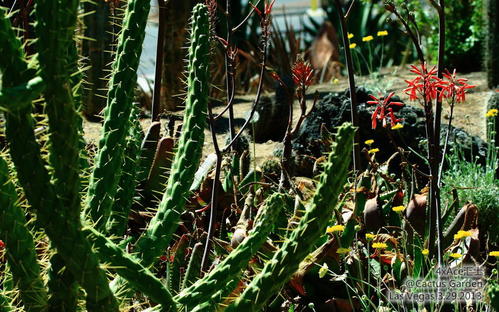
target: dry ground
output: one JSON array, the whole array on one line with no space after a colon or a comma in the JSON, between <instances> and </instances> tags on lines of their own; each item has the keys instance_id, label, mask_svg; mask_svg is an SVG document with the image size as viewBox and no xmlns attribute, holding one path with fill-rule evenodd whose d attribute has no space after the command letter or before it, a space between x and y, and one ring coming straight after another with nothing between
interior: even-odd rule
<instances>
[{"instance_id":1,"label":"dry ground","mask_svg":"<svg viewBox=\"0 0 499 312\"><path fill-rule=\"evenodd\" d=\"M486 104L492 92L487 88L486 83L485 73L480 72L466 74L461 76L469 79L469 83L477 86L469 92L466 103L457 105L455 108L453 124L463 128L470 133L485 138L485 122ZM405 70L394 70L390 69L390 72L378 79L374 79L367 77L357 77L357 85L376 87L380 86L388 92L394 91L398 95L408 104L408 97L402 92L406 85L404 81L413 77ZM315 85L310 88L309 93L313 93L316 89L321 92L332 92L345 90L348 86L347 78L343 77L334 83L326 83ZM256 162L260 163L265 159L271 156L274 149L278 142L269 142L261 144L255 144L254 148L256 152ZM234 106L235 115L239 118L244 118L251 107L254 95L246 95L238 97L241 101ZM86 141L96 143L100 135L101 123L85 122L84 126ZM206 137L204 145L204 153L207 154L213 152L213 147L209 131L206 131ZM448 106L445 106L443 117L443 122L447 124L448 114ZM145 129L150 123L148 118L141 121ZM299 106L295 103L294 110L296 111L295 116L298 116ZM219 142L224 142L224 135L218 135ZM220 111L223 108L217 107L214 112Z\"/></svg>"}]
</instances>

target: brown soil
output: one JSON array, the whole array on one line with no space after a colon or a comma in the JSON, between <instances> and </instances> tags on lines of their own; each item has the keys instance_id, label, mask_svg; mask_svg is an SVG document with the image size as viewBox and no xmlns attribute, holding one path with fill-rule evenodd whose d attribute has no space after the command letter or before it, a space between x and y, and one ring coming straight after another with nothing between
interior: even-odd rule
<instances>
[{"instance_id":1,"label":"brown soil","mask_svg":"<svg viewBox=\"0 0 499 312\"><path fill-rule=\"evenodd\" d=\"M486 87L486 78L483 72L468 73L460 76L469 79L469 84L476 85L476 88L469 90L465 103L457 105L454 110L454 118L453 125L463 128L470 133L485 138L485 115L487 102L492 92ZM395 71L390 72L378 79L366 77L357 77L356 85L361 85L369 87L382 85L387 92L395 92L407 103L409 103L408 98L402 91L406 86L404 80L414 78L406 72L408 71ZM344 91L348 86L347 77L343 77L333 83L325 83L312 86L309 90L310 94L317 90L320 92L327 92ZM266 158L271 157L274 149L279 143L269 141L262 144L255 144L254 148L256 152L256 163L261 164ZM235 115L239 118L244 118L251 108L252 102L254 95L245 95L238 98L242 101L234 105L234 109ZM89 143L96 143L100 135L101 123L84 122L85 137ZM213 152L213 146L210 132L207 130L205 134L204 152L206 155ZM448 122L449 108L445 105L442 122L446 124ZM144 129L151 123L147 118L141 121ZM219 143L225 142L224 135L217 135ZM298 117L298 113L299 108L296 102L293 109L297 112L293 115ZM221 111L223 107L216 107L215 113ZM250 152L253 153L253 147Z\"/></svg>"}]
</instances>

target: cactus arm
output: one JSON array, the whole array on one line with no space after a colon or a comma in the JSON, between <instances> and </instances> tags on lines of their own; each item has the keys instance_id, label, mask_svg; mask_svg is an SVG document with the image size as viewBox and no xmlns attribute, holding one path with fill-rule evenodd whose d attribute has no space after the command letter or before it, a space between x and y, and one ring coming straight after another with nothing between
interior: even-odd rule
<instances>
[{"instance_id":1,"label":"cactus arm","mask_svg":"<svg viewBox=\"0 0 499 312\"><path fill-rule=\"evenodd\" d=\"M26 311L45 311L47 304L47 293L43 282L40 276L40 268L37 260L35 246L33 237L26 226L26 221L24 213L17 203L17 196L15 187L10 180L7 164L4 159L0 157L0 235L6 244L7 258L14 280L20 291L22 301Z\"/></svg>"},{"instance_id":2,"label":"cactus arm","mask_svg":"<svg viewBox=\"0 0 499 312\"><path fill-rule=\"evenodd\" d=\"M104 122L102 136L99 142L99 151L95 160L95 167L90 178L86 211L96 225L97 229L104 231L111 212L112 204L117 191L124 157L125 139L128 132L128 121L131 115L134 90L136 84L138 68L150 5L150 0L129 0L124 19L123 29L119 38L116 59L113 65L113 72L110 83L107 106L104 112Z\"/></svg>"},{"instance_id":3,"label":"cactus arm","mask_svg":"<svg viewBox=\"0 0 499 312\"><path fill-rule=\"evenodd\" d=\"M236 311L260 311L271 297L279 291L297 269L300 263L314 247L313 243L323 234L330 219L332 210L336 205L346 179L350 162L353 143L354 129L350 124L344 124L339 129L324 172L321 176L316 192L308 209L297 227L286 241L269 262L264 267L262 272L258 274L236 301L226 309L227 312Z\"/></svg>"},{"instance_id":4,"label":"cactus arm","mask_svg":"<svg viewBox=\"0 0 499 312\"><path fill-rule=\"evenodd\" d=\"M80 284L87 291L87 307L89 311L104 311L109 312L118 310L117 304L109 288L105 274L99 267L98 260L79 228L79 223L72 222L59 213L62 203L58 200L43 159L34 132L34 123L31 113L31 106L26 104L25 108L5 114L6 137L9 144L9 150L16 169L18 179L30 204L37 213L37 221L44 227L47 234L63 258L66 264ZM16 37L8 19L4 16L4 11L0 9L0 70L3 74L3 87L11 87L26 82L31 75L23 55L20 41Z\"/></svg>"},{"instance_id":5,"label":"cactus arm","mask_svg":"<svg viewBox=\"0 0 499 312\"><path fill-rule=\"evenodd\" d=\"M0 292L0 312L12 312L13 310L13 309L10 303L11 302L10 298L5 295L1 290Z\"/></svg>"},{"instance_id":6,"label":"cactus arm","mask_svg":"<svg viewBox=\"0 0 499 312\"><path fill-rule=\"evenodd\" d=\"M48 300L49 307L48 312L65 312L76 311L79 288L79 286L71 272L65 266L64 261L59 253L55 253L50 260L50 268L48 272L49 302Z\"/></svg>"},{"instance_id":7,"label":"cactus arm","mask_svg":"<svg viewBox=\"0 0 499 312\"><path fill-rule=\"evenodd\" d=\"M201 270L201 266L200 266L202 258L203 248L203 243L196 243L192 250L191 255L182 284L181 290L186 288L190 286L199 278Z\"/></svg>"},{"instance_id":8,"label":"cactus arm","mask_svg":"<svg viewBox=\"0 0 499 312\"><path fill-rule=\"evenodd\" d=\"M188 89L184 119L184 126L178 145L167 187L159 206L158 212L152 220L143 236L137 241L136 248L145 266L151 265L163 251L170 241L171 237L177 226L196 171L199 165L203 146L209 85L208 70L210 45L209 44L209 24L208 11L205 5L199 3L193 10L193 22L189 52L188 79Z\"/></svg>"},{"instance_id":9,"label":"cactus arm","mask_svg":"<svg viewBox=\"0 0 499 312\"><path fill-rule=\"evenodd\" d=\"M0 109L6 111L11 111L25 108L30 105L32 100L34 100L39 97L42 92L45 88L45 83L41 77L35 77L27 82L15 87L0 90Z\"/></svg>"},{"instance_id":10,"label":"cactus arm","mask_svg":"<svg viewBox=\"0 0 499 312\"><path fill-rule=\"evenodd\" d=\"M125 233L127 226L129 213L133 203L134 195L137 182L137 164L139 159L140 145L142 134L142 129L138 119L138 112L135 108L132 113L133 119L129 132L129 136L126 143L125 156L121 178L119 184L119 186L113 206L110 218L107 225L107 232L112 236L121 236Z\"/></svg>"},{"instance_id":11,"label":"cactus arm","mask_svg":"<svg viewBox=\"0 0 499 312\"><path fill-rule=\"evenodd\" d=\"M242 270L246 267L248 262L266 240L284 204L283 196L279 194L275 194L268 198L264 205L260 209L253 228L246 239L235 249L219 264L208 274L193 285L182 291L179 295L175 297L176 301L192 308L206 301L210 301L212 305L216 304L221 298L223 294L215 297L212 296L214 292L223 289L229 292L233 289L225 289L227 284L235 280L237 281Z\"/></svg>"},{"instance_id":12,"label":"cactus arm","mask_svg":"<svg viewBox=\"0 0 499 312\"><path fill-rule=\"evenodd\" d=\"M91 240L98 254L103 261L108 263L115 269L117 273L128 281L132 287L148 296L153 300L162 305L162 311L174 311L176 306L171 294L158 278L157 278L146 268L130 255L125 252L117 245L103 235L92 228L83 228L83 231L89 240Z\"/></svg>"}]
</instances>

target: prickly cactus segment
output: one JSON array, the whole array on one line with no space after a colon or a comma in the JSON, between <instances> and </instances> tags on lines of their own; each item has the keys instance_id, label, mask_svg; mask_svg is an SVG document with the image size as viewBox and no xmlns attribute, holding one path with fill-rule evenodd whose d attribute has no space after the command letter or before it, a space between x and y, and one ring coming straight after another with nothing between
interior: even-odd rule
<instances>
[{"instance_id":1,"label":"prickly cactus segment","mask_svg":"<svg viewBox=\"0 0 499 312\"><path fill-rule=\"evenodd\" d=\"M225 296L233 289L225 289L227 284L234 281L238 281L242 270L247 266L248 262L266 240L270 231L271 231L280 212L284 204L284 197L280 194L275 194L268 198L264 205L260 209L254 223L254 227L249 233L248 237L205 277L199 280L193 285L181 292L175 299L186 306L191 309L208 300L214 307L221 299L224 294L218 293L218 296L214 297L212 295L222 289L226 291Z\"/></svg>"},{"instance_id":2,"label":"prickly cactus segment","mask_svg":"<svg viewBox=\"0 0 499 312\"><path fill-rule=\"evenodd\" d=\"M84 228L83 230L88 239L92 242L103 262L110 263L115 269L118 274L127 280L132 287L142 292L156 302L160 303L162 307L162 311L175 311L175 304L169 292L159 279L156 278L148 269L141 265L138 261L128 254L102 234L91 228Z\"/></svg>"},{"instance_id":3,"label":"prickly cactus segment","mask_svg":"<svg viewBox=\"0 0 499 312\"><path fill-rule=\"evenodd\" d=\"M7 164L4 159L0 156L0 236L6 245L6 251L7 260L15 282L20 291L22 302L27 311L45 311L47 303L47 293L40 275L40 268L36 256L36 252L33 237L26 226L26 220L22 208L18 206L15 187L10 180Z\"/></svg>"},{"instance_id":4,"label":"prickly cactus segment","mask_svg":"<svg viewBox=\"0 0 499 312\"><path fill-rule=\"evenodd\" d=\"M79 223L69 219L60 213L62 203L58 198L47 171L34 132L34 123L31 114L31 106L27 104L26 108L5 114L6 126L6 137L9 144L9 152L16 168L17 177L33 210L37 212L37 220L44 229L68 267L87 294L87 308L92 311L118 311L118 306L109 288L106 276L99 266L98 259L91 249L90 245L81 232ZM0 70L3 75L3 87L12 87L26 82L32 78L24 58L20 41L16 38L9 21L5 18L3 10L0 10L0 55L5 56L0 59Z\"/></svg>"},{"instance_id":5,"label":"prickly cactus segment","mask_svg":"<svg viewBox=\"0 0 499 312\"><path fill-rule=\"evenodd\" d=\"M114 198L117 192L124 157L125 141L128 131L128 123L131 113L137 77L137 73L145 32L150 5L150 0L134 0L129 2L124 18L123 27L118 43L117 54L110 83L107 106L104 112L104 118L103 132L99 144L99 151L96 157L95 166L90 179L86 212L96 224L96 228L104 232L110 215Z\"/></svg>"},{"instance_id":6,"label":"prickly cactus segment","mask_svg":"<svg viewBox=\"0 0 499 312\"><path fill-rule=\"evenodd\" d=\"M339 129L326 165L315 194L305 214L297 227L282 246L249 285L237 300L225 310L228 311L260 311L268 300L279 291L297 269L300 263L309 253L313 247L313 243L324 233L332 212L337 203L339 195L345 183L350 162L353 143L354 129L350 124L344 124Z\"/></svg>"},{"instance_id":7,"label":"prickly cactus segment","mask_svg":"<svg viewBox=\"0 0 499 312\"><path fill-rule=\"evenodd\" d=\"M128 220L128 216L132 206L137 182L137 165L139 158L140 146L142 134L142 129L138 117L138 110L136 107L132 113L132 120L126 144L125 155L121 177L117 194L107 226L107 232L112 236L121 236L125 233Z\"/></svg>"},{"instance_id":8,"label":"prickly cactus segment","mask_svg":"<svg viewBox=\"0 0 499 312\"><path fill-rule=\"evenodd\" d=\"M199 165L204 141L204 131L208 98L209 80L208 76L210 47L209 40L209 22L208 11L205 5L199 4L193 9L192 28L189 52L188 77L188 89L182 134L179 140L178 147L172 167L166 190L160 203L158 211L150 223L145 233L138 241L136 247L145 266L152 264L165 249L178 225L195 173Z\"/></svg>"}]
</instances>

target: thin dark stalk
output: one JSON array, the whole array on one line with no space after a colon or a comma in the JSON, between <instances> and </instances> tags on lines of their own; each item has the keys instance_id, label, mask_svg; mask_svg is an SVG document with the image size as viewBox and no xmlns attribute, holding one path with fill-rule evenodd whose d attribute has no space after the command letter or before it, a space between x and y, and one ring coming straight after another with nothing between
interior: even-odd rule
<instances>
[{"instance_id":1,"label":"thin dark stalk","mask_svg":"<svg viewBox=\"0 0 499 312\"><path fill-rule=\"evenodd\" d=\"M235 137L234 121L234 111L233 107L232 102L234 95L234 67L233 61L230 55L232 48L232 41L231 43L232 36L232 32L230 20L231 4L231 0L226 0L226 12L225 10L226 18L226 22L227 32L226 36L227 46L225 53L225 59L226 81L226 89L228 108L229 135L231 140Z\"/></svg>"},{"instance_id":2,"label":"thin dark stalk","mask_svg":"<svg viewBox=\"0 0 499 312\"><path fill-rule=\"evenodd\" d=\"M334 0L336 8L340 22L346 61L348 78L349 82L350 97L351 103L351 116L352 124L357 130L359 126L357 108L356 89L355 85L354 70L351 52L349 46L348 31L346 23L346 19L343 14L343 10L341 5L340 0ZM360 131L356 130L354 141L353 152L353 162L354 176L356 176L358 170L360 170L360 145L359 143L360 139L359 132Z\"/></svg>"},{"instance_id":3,"label":"thin dark stalk","mask_svg":"<svg viewBox=\"0 0 499 312\"><path fill-rule=\"evenodd\" d=\"M164 56L164 43L166 28L167 9L166 5L168 0L158 0L159 14L159 18L157 46L156 60L155 71L155 78L153 94L152 103L152 111L151 118L152 122L159 121L160 103L161 91L162 79Z\"/></svg>"}]
</instances>

